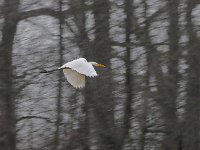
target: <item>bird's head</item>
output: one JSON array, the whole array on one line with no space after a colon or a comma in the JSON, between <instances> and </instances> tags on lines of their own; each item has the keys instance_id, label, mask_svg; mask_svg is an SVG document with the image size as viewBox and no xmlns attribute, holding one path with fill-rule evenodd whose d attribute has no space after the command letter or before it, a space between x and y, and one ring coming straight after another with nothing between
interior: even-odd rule
<instances>
[{"instance_id":1,"label":"bird's head","mask_svg":"<svg viewBox=\"0 0 200 150\"><path fill-rule=\"evenodd\" d=\"M99 67L107 67L105 65L97 63L98 62L88 62L94 66Z\"/></svg>"}]
</instances>

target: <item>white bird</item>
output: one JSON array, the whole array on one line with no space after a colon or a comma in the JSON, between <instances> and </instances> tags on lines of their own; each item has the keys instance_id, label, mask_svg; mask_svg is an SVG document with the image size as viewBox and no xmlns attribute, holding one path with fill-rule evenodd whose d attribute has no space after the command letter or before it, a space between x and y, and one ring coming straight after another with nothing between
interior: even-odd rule
<instances>
[{"instance_id":1,"label":"white bird","mask_svg":"<svg viewBox=\"0 0 200 150\"><path fill-rule=\"evenodd\" d=\"M93 77L97 76L97 74L93 66L93 65L99 67L105 67L105 65L94 62L89 62L84 58L80 58L69 62L58 68L54 70L47 71L45 70L40 73L47 73L62 69L65 76L67 80L73 87L77 88L81 88L85 87L85 76L89 77Z\"/></svg>"}]
</instances>

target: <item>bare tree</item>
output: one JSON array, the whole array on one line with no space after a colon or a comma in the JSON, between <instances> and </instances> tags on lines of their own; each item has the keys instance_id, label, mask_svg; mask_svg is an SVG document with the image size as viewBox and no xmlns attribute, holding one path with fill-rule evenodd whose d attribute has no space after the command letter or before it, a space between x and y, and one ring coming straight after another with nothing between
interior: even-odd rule
<instances>
[{"instance_id":1,"label":"bare tree","mask_svg":"<svg viewBox=\"0 0 200 150\"><path fill-rule=\"evenodd\" d=\"M198 26L198 14L195 9L200 5L198 0L175 1L171 0L144 0L140 1L132 0L117 1L101 0L60 0L51 4L56 7L41 6L35 1L31 3L34 9L28 9L21 7L22 1L18 0L7 0L0 5L4 6L0 11L0 27L1 31L0 56L0 149L7 150L15 150L19 141L19 148L42 149L68 149L73 150L77 149L90 150L94 149L103 150L112 150L135 149L144 150L153 149L176 150L200 150L199 144L200 106L199 98L200 78L200 60ZM32 100L40 105L44 96L32 98L33 93L32 88L37 91L41 87L33 86L26 94L23 90L30 85L32 79L38 77L35 81L41 84L39 73L35 76L29 79L29 70L19 77L13 77L13 71L22 69L18 63L14 68L16 56L12 56L17 49L13 48L13 44L19 42L17 38L20 34L21 23L28 22L37 23L41 16L54 20L55 27L52 36L56 39L41 45L47 47L53 43L59 48L58 52L50 49L47 53L51 50L53 56L58 55L56 60L59 66L63 65L63 58L77 54L84 57L88 60L105 64L106 68L99 69L95 68L100 75L96 78L87 80L85 90L65 89L65 85L62 80L63 76L62 72L57 72L57 78L49 84L55 83L55 93L51 94L54 106L44 111L45 117L40 114L43 108L33 108L28 107L25 111L18 108L20 104L27 106L27 98L32 105ZM44 131L48 133L48 137L44 139L40 137ZM33 71L39 70L36 64L33 63ZM28 141L28 145L22 145L20 141ZM17 92L25 94L16 98ZM17 82L19 78L23 80L24 84ZM39 28L48 29L42 25L36 26ZM40 40L40 36L36 37L36 44ZM28 58L35 58L35 52ZM35 27L29 26L29 32ZM46 107L50 106L47 101ZM35 22L30 21L31 19L36 20ZM52 60L47 57L48 62ZM26 44L31 47L31 43ZM114 59L118 59L115 64ZM26 64L22 65L26 69ZM46 86L46 90L50 89Z\"/></svg>"},{"instance_id":2,"label":"bare tree","mask_svg":"<svg viewBox=\"0 0 200 150\"><path fill-rule=\"evenodd\" d=\"M178 22L179 18L178 9L179 1L174 1L168 0L167 3L168 16L169 20L168 35L169 46L168 57L169 58L168 63L168 77L165 79L163 79L165 84L162 86L166 87L165 91L166 95L163 95L164 101L165 101L163 106L165 123L165 130L169 132L164 140L164 149L177 149L177 145L178 139L177 140L178 130L178 119L176 113L176 103L178 92L179 73L178 72L178 64L180 56L179 43L179 31Z\"/></svg>"},{"instance_id":3,"label":"bare tree","mask_svg":"<svg viewBox=\"0 0 200 150\"><path fill-rule=\"evenodd\" d=\"M111 57L111 50L109 34L110 26L109 27L110 9L110 2L107 0L98 1L100 0L94 0L93 9L95 25L95 29L94 52L94 59L99 62L101 63L102 62L107 65L106 69L100 71L104 74L104 78L98 78L96 81L95 85L93 85L93 88L98 86L94 92L95 96L90 100L93 101L94 107L93 105L95 120L96 120L98 141L97 146L98 144L98 149L112 150L117 149L116 144L117 140L115 139L117 138L115 130L114 113L114 102L112 94L113 89L112 84L112 76L110 59Z\"/></svg>"},{"instance_id":4,"label":"bare tree","mask_svg":"<svg viewBox=\"0 0 200 150\"><path fill-rule=\"evenodd\" d=\"M9 1L5 1L4 8L5 8L3 14L5 20L2 31L2 40L0 44L0 54L1 52L0 59L0 73L1 71L0 80L0 115L1 113L0 120L0 129L1 127L0 136L0 148L3 149L7 150L11 150L15 149L16 145L16 141L15 122L15 105L12 93L12 52L13 42L17 27L17 20L16 20L18 12L19 2L18 0L7 0Z\"/></svg>"},{"instance_id":5,"label":"bare tree","mask_svg":"<svg viewBox=\"0 0 200 150\"><path fill-rule=\"evenodd\" d=\"M118 139L120 139L118 143L118 149L122 149L125 143L126 138L130 138L129 135L129 131L131 128L132 107L133 102L134 90L134 84L133 69L133 62L131 59L132 49L131 44L132 24L131 19L133 15L133 0L125 0L124 3L126 17L125 22L125 40L126 48L125 63L126 73L125 78L126 82L125 80L126 95L127 94L125 102L124 113L123 123L123 127L121 135L117 135L121 138Z\"/></svg>"},{"instance_id":6,"label":"bare tree","mask_svg":"<svg viewBox=\"0 0 200 150\"><path fill-rule=\"evenodd\" d=\"M73 14L75 23L78 30L77 29L78 32L74 35L76 40L76 44L77 44L80 50L80 52L83 56L89 60L92 60L93 58L92 54L91 41L89 40L88 33L86 27L86 7L85 0L72 0L70 1L72 13ZM83 109L82 107L84 114L84 120L81 121L80 126L79 133L80 139L80 143L83 150L88 150L90 149L89 140L90 127L92 127L89 125L91 121L92 123L92 119L90 116L90 100L93 96L93 94L89 91L92 91L89 80L88 82L87 80L87 85L84 92L84 100Z\"/></svg>"},{"instance_id":7,"label":"bare tree","mask_svg":"<svg viewBox=\"0 0 200 150\"><path fill-rule=\"evenodd\" d=\"M199 39L195 31L194 26L192 19L192 11L196 4L196 0L190 0L192 1L187 0L187 8L186 19L187 23L186 28L189 39L188 44L187 42L188 51L187 62L189 66L188 71L187 95L186 103L185 120L185 124L184 133L185 131L184 138L184 149L191 150L199 149L200 148L199 139L199 130L200 130L199 126L200 120L199 121L200 111L200 104L199 100L200 94L199 96L200 84L200 70L198 66L199 66L200 62L199 43Z\"/></svg>"},{"instance_id":8,"label":"bare tree","mask_svg":"<svg viewBox=\"0 0 200 150\"><path fill-rule=\"evenodd\" d=\"M57 113L56 118L55 129L56 127L54 139L54 143L53 150L57 150L60 144L60 125L62 121L62 114L61 116L62 110L62 86L63 88L62 81L62 73L60 70L58 73L58 79L59 79L57 87L58 88L56 110ZM59 39L59 66L62 66L63 64L63 53L64 49L63 40L63 27L64 21L63 17L59 17L59 34L60 32ZM62 13L63 3L63 1L61 0L59 0L59 12Z\"/></svg>"},{"instance_id":9,"label":"bare tree","mask_svg":"<svg viewBox=\"0 0 200 150\"><path fill-rule=\"evenodd\" d=\"M2 40L0 44L1 57L0 62L1 69L0 70L1 74L0 79L0 86L1 84L0 93L0 97L1 95L0 102L1 113L0 124L1 129L0 136L1 136L0 147L6 150L12 150L16 148L16 134L15 127L16 123L15 110L15 103L14 98L15 100L14 94L12 82L13 82L12 65L12 56L13 44L15 35L19 21L26 19L30 17L38 16L44 14L59 18L60 17L64 16L59 12L55 11L51 9L44 9L32 10L25 12L19 12L19 5L20 1L17 0L13 1L7 0L9 1L5 1L3 13L4 21L2 32Z\"/></svg>"}]
</instances>

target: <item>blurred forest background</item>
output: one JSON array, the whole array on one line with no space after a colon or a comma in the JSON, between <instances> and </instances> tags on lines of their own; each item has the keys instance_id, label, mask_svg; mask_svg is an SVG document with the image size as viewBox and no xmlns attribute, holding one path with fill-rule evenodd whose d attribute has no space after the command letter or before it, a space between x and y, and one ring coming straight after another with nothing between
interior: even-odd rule
<instances>
[{"instance_id":1,"label":"blurred forest background","mask_svg":"<svg viewBox=\"0 0 200 150\"><path fill-rule=\"evenodd\" d=\"M195 0L0 0L0 150L123 150L200 150L200 0ZM105 64L106 68L96 70L100 75L96 78L87 79L86 89L76 91L65 79L61 71L51 74L39 74L42 69L52 70L67 62L80 57L84 57L89 61L95 61Z\"/></svg>"}]
</instances>

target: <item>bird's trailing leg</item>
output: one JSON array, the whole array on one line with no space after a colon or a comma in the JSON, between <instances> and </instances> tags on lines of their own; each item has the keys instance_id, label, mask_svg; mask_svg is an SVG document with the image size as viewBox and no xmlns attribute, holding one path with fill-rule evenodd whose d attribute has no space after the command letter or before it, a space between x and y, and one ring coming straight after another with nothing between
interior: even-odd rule
<instances>
[{"instance_id":1,"label":"bird's trailing leg","mask_svg":"<svg viewBox=\"0 0 200 150\"><path fill-rule=\"evenodd\" d=\"M39 73L48 73L60 70L61 69L53 69L55 70L51 70L47 71L49 70L44 70Z\"/></svg>"}]
</instances>

